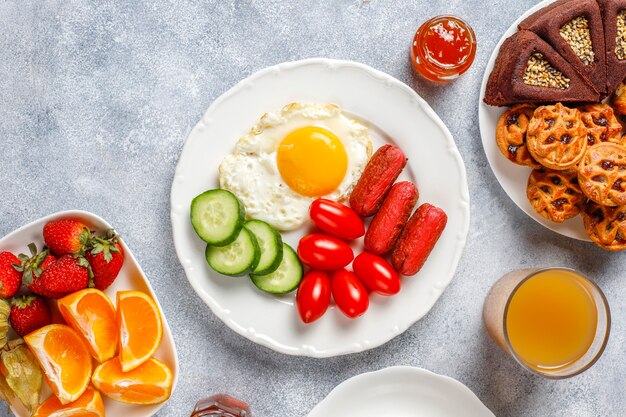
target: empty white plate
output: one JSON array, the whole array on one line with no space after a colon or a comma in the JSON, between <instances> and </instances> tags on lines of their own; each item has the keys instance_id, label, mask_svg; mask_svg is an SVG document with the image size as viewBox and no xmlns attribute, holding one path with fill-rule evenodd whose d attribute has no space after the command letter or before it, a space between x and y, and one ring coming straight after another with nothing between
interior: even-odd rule
<instances>
[{"instance_id":1,"label":"empty white plate","mask_svg":"<svg viewBox=\"0 0 626 417\"><path fill-rule=\"evenodd\" d=\"M373 417L496 417L471 390L457 380L419 368L409 367L392 367L378 371L359 375L349 379L338 386L319 404L311 411L308 417L343 417L350 416Z\"/></svg>"}]
</instances>

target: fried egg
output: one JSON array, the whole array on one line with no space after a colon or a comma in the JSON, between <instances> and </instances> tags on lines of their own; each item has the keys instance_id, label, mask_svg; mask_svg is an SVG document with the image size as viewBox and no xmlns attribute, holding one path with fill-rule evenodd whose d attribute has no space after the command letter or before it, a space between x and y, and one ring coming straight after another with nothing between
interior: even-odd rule
<instances>
[{"instance_id":1,"label":"fried egg","mask_svg":"<svg viewBox=\"0 0 626 417\"><path fill-rule=\"evenodd\" d=\"M243 202L248 217L266 221L278 230L292 230L307 222L309 206L314 199L322 197L337 201L345 201L360 177L372 153L372 142L367 127L343 114L338 106L331 104L309 103L291 103L282 108L280 113L266 113L249 133L239 139L233 151L224 158L219 167L219 181L221 187L234 193Z\"/></svg>"}]
</instances>

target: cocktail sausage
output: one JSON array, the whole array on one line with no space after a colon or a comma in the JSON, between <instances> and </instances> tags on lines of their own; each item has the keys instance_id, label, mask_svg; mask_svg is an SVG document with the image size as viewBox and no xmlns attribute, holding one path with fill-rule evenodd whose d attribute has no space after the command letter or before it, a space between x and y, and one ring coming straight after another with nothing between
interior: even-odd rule
<instances>
[{"instance_id":1,"label":"cocktail sausage","mask_svg":"<svg viewBox=\"0 0 626 417\"><path fill-rule=\"evenodd\" d=\"M361 177L357 183L350 197L350 206L359 216L368 217L374 215L380 208L392 185L399 175L406 164L407 159L403 153L399 148L387 144L378 149L367 164Z\"/></svg>"},{"instance_id":2,"label":"cocktail sausage","mask_svg":"<svg viewBox=\"0 0 626 417\"><path fill-rule=\"evenodd\" d=\"M441 209L427 203L420 206L411 217L402 231L397 241L391 256L391 265L401 274L407 276L414 275L421 269L445 228L447 221L447 215Z\"/></svg>"}]
</instances>

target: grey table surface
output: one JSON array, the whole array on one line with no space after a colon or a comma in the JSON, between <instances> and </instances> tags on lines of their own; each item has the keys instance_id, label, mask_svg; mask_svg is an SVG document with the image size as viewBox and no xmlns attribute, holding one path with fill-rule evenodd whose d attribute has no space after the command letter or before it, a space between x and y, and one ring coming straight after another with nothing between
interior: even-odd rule
<instances>
[{"instance_id":1,"label":"grey table surface","mask_svg":"<svg viewBox=\"0 0 626 417\"><path fill-rule=\"evenodd\" d=\"M565 238L539 226L515 206L496 181L484 154L478 129L477 104L480 84L486 62L500 36L516 17L535 4L536 0L369 0L302 1L260 0L137 1L5 0L0 1L0 236L41 216L65 209L85 209L105 217L122 234L150 278L172 328L180 359L180 380L177 389L158 416L187 416L196 400L210 393L227 392L248 401L255 416L304 416L339 383L354 375L395 365L419 366L458 379L472 389L497 416L626 416L626 364L624 360L626 312L625 254L606 253L589 244ZM360 61L406 82L425 98L449 127L466 164L470 189L472 221L467 245L453 282L428 315L392 341L368 352L324 360L290 357L260 347L229 330L192 291L174 252L169 213L169 193L177 159L186 137L211 102L241 79L268 65L309 57L326 57ZM569 380L553 381L526 374L487 338L481 322L482 301L491 284L504 273L518 267L568 265L594 277L607 294L614 317L611 338L604 356L587 372ZM474 66L456 83L436 87L415 77L409 68L408 45L413 32L428 17L448 12L466 18L476 30L479 46Z\"/></svg>"}]
</instances>

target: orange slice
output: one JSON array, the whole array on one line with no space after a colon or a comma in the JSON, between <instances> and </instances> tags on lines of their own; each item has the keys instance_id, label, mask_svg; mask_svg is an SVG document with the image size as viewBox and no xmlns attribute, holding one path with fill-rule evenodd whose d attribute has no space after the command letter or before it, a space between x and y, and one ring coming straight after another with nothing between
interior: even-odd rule
<instances>
[{"instance_id":1,"label":"orange slice","mask_svg":"<svg viewBox=\"0 0 626 417\"><path fill-rule=\"evenodd\" d=\"M83 339L87 345L92 356L99 362L103 362L113 357L117 353L118 341L118 329L115 316L115 310L111 301L102 291L92 288L88 288L71 294L59 300L58 305L60 312L65 320Z\"/></svg>"},{"instance_id":2,"label":"orange slice","mask_svg":"<svg viewBox=\"0 0 626 417\"><path fill-rule=\"evenodd\" d=\"M77 400L87 389L92 371L92 358L86 345L77 333L70 326L53 324L41 328L24 337L26 343L36 357L51 388L62 404L65 405Z\"/></svg>"},{"instance_id":3,"label":"orange slice","mask_svg":"<svg viewBox=\"0 0 626 417\"><path fill-rule=\"evenodd\" d=\"M172 372L166 364L154 358L150 358L141 365L129 372L123 372L119 358L116 357L98 366L94 372L92 379L93 384L103 394L116 401L134 404L157 404L165 401L170 397L173 381Z\"/></svg>"},{"instance_id":4,"label":"orange slice","mask_svg":"<svg viewBox=\"0 0 626 417\"><path fill-rule=\"evenodd\" d=\"M37 408L32 417L105 417L104 405L100 393L92 387L88 387L84 394L75 401L65 405L61 404L57 397L52 395Z\"/></svg>"},{"instance_id":5,"label":"orange slice","mask_svg":"<svg viewBox=\"0 0 626 417\"><path fill-rule=\"evenodd\" d=\"M145 293L137 291L122 291L117 293L117 321L119 328L120 359L123 372L131 371L149 359L155 352L162 338L162 326L159 309L153 299Z\"/></svg>"}]
</instances>

